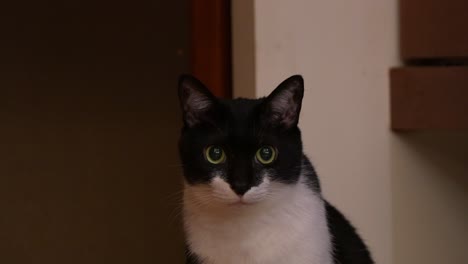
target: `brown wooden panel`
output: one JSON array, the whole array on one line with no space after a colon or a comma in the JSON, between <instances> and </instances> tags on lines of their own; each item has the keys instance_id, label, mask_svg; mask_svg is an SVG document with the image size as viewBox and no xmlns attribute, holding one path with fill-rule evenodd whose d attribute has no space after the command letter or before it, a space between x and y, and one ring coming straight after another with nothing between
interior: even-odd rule
<instances>
[{"instance_id":1,"label":"brown wooden panel","mask_svg":"<svg viewBox=\"0 0 468 264\"><path fill-rule=\"evenodd\" d=\"M412 59L435 58L443 59L448 58L468 58L468 1L464 0L400 0L400 22L401 54L403 59L408 60Z\"/></svg>"},{"instance_id":2,"label":"brown wooden panel","mask_svg":"<svg viewBox=\"0 0 468 264\"><path fill-rule=\"evenodd\" d=\"M398 130L443 129L468 129L468 67L403 67L391 69L391 124L393 129Z\"/></svg>"},{"instance_id":3,"label":"brown wooden panel","mask_svg":"<svg viewBox=\"0 0 468 264\"><path fill-rule=\"evenodd\" d=\"M193 74L202 81L213 91L216 96L227 98L231 98L231 53L230 10L230 0L191 0L191 69Z\"/></svg>"},{"instance_id":4,"label":"brown wooden panel","mask_svg":"<svg viewBox=\"0 0 468 264\"><path fill-rule=\"evenodd\" d=\"M184 263L184 244L181 222L179 218L181 180L177 144L181 123L177 92L177 78L180 73L188 71L189 59L178 51L189 49L188 1L115 1L111 3L90 0L70 1L44 1L26 0L22 1L2 1L0 11L0 264L125 264Z\"/></svg>"}]
</instances>

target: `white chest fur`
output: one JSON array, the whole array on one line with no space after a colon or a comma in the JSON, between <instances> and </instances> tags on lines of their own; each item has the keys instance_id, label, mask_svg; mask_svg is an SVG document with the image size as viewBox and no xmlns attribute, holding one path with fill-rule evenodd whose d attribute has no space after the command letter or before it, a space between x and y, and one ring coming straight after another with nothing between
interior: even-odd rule
<instances>
[{"instance_id":1,"label":"white chest fur","mask_svg":"<svg viewBox=\"0 0 468 264\"><path fill-rule=\"evenodd\" d=\"M324 203L318 194L313 193L302 181L294 185L277 184L268 198L256 204L219 207L205 207L193 201L191 191L186 189L184 196L184 221L187 238L190 248L201 258L203 264L258 264L262 263L277 264L332 264L331 241L327 225Z\"/></svg>"}]
</instances>

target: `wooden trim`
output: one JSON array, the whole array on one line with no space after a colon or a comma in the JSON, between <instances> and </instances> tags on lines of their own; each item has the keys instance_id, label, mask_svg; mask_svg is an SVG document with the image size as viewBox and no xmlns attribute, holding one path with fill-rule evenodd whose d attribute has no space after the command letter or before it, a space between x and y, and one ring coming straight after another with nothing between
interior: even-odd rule
<instances>
[{"instance_id":1,"label":"wooden trim","mask_svg":"<svg viewBox=\"0 0 468 264\"><path fill-rule=\"evenodd\" d=\"M256 94L255 87L256 79L255 44L255 36L254 1L249 1L238 0L232 1L231 10L231 15L232 47L232 89L233 97L255 98Z\"/></svg>"},{"instance_id":2,"label":"wooden trim","mask_svg":"<svg viewBox=\"0 0 468 264\"><path fill-rule=\"evenodd\" d=\"M231 98L232 94L231 59L231 31L230 0L191 0L191 6L190 10L191 14L190 53L190 62L191 72L211 89L216 96L224 98Z\"/></svg>"},{"instance_id":3,"label":"wooden trim","mask_svg":"<svg viewBox=\"0 0 468 264\"><path fill-rule=\"evenodd\" d=\"M444 129L455 130L460 129L464 130L468 128L468 66L462 66L458 67L403 67L392 69L390 74L391 82L391 125L393 130L440 130Z\"/></svg>"}]
</instances>

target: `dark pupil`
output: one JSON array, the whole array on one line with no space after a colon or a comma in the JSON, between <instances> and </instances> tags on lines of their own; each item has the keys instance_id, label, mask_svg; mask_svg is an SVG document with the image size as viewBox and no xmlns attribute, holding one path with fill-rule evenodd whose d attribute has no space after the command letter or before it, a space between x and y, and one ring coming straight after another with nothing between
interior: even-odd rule
<instances>
[{"instance_id":1,"label":"dark pupil","mask_svg":"<svg viewBox=\"0 0 468 264\"><path fill-rule=\"evenodd\" d=\"M212 147L209 152L210 158L215 161L219 160L222 156L222 149L219 147Z\"/></svg>"},{"instance_id":2,"label":"dark pupil","mask_svg":"<svg viewBox=\"0 0 468 264\"><path fill-rule=\"evenodd\" d=\"M260 152L260 155L263 160L268 161L270 160L272 156L272 152L270 148L266 147L263 147Z\"/></svg>"}]
</instances>

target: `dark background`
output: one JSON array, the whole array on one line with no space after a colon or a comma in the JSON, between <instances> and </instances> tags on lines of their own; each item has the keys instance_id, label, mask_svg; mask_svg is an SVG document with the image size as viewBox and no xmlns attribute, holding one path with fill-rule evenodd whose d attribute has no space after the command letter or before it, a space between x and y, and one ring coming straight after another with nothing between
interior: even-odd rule
<instances>
[{"instance_id":1,"label":"dark background","mask_svg":"<svg viewBox=\"0 0 468 264\"><path fill-rule=\"evenodd\" d=\"M180 122L176 91L177 76L188 68L188 1L97 2L93 1L39 1L27 0L0 4L0 263L163 263L182 263L183 243L177 209L181 180L176 148Z\"/></svg>"}]
</instances>

